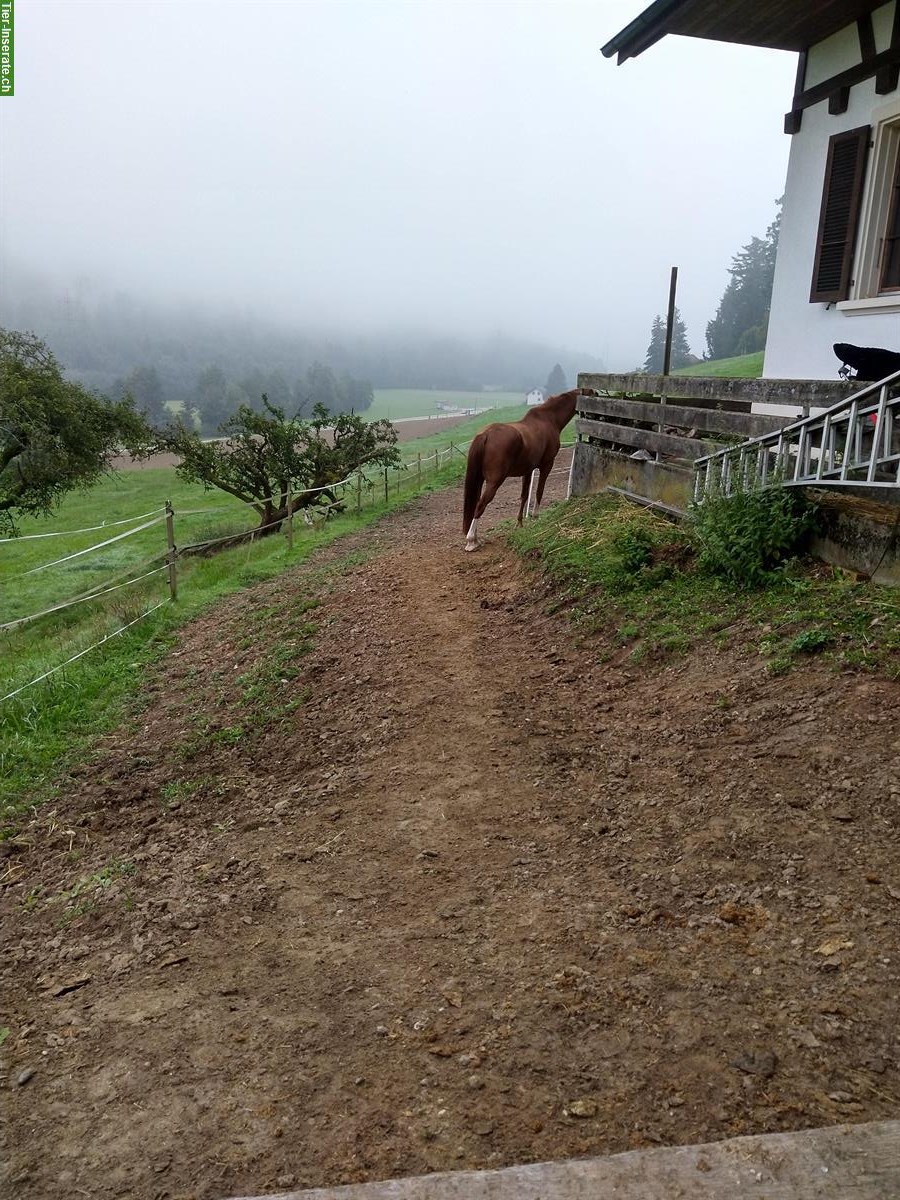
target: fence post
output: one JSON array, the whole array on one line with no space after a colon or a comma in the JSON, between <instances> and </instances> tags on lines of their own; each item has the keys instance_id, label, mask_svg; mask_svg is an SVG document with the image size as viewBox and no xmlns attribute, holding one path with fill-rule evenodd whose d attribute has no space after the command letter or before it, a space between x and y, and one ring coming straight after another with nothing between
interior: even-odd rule
<instances>
[{"instance_id":1,"label":"fence post","mask_svg":"<svg viewBox=\"0 0 900 1200\"><path fill-rule=\"evenodd\" d=\"M421 486L421 452L417 452L417 486Z\"/></svg>"},{"instance_id":2,"label":"fence post","mask_svg":"<svg viewBox=\"0 0 900 1200\"><path fill-rule=\"evenodd\" d=\"M387 503L389 499L389 467L384 467L384 489L385 503Z\"/></svg>"},{"instance_id":3,"label":"fence post","mask_svg":"<svg viewBox=\"0 0 900 1200\"><path fill-rule=\"evenodd\" d=\"M357 516L361 513L362 472L357 473L356 494L356 506Z\"/></svg>"},{"instance_id":4,"label":"fence post","mask_svg":"<svg viewBox=\"0 0 900 1200\"><path fill-rule=\"evenodd\" d=\"M170 594L170 598L173 602L177 600L177 576L176 561L177 553L174 534L174 510L170 500L165 504L167 549L166 561Z\"/></svg>"},{"instance_id":5,"label":"fence post","mask_svg":"<svg viewBox=\"0 0 900 1200\"><path fill-rule=\"evenodd\" d=\"M293 550L293 525L292 494L291 483L288 479L286 492L287 512L287 546L288 550Z\"/></svg>"}]
</instances>

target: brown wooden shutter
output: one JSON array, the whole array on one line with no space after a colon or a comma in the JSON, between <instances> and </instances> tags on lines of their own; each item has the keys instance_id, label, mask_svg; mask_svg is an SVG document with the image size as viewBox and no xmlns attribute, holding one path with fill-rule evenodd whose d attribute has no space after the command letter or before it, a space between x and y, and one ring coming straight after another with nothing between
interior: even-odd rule
<instances>
[{"instance_id":1,"label":"brown wooden shutter","mask_svg":"<svg viewBox=\"0 0 900 1200\"><path fill-rule=\"evenodd\" d=\"M810 302L831 302L845 299L849 296L855 244L870 137L870 126L866 126L831 136L829 144L810 298Z\"/></svg>"}]
</instances>

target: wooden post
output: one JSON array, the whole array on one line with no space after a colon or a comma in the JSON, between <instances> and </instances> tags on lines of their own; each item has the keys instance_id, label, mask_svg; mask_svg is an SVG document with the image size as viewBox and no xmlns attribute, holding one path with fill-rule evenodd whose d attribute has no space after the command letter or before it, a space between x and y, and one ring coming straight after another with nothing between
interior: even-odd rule
<instances>
[{"instance_id":1,"label":"wooden post","mask_svg":"<svg viewBox=\"0 0 900 1200\"><path fill-rule=\"evenodd\" d=\"M166 520L167 554L166 558L170 596L171 601L177 601L177 576L176 561L177 553L174 534L174 510L171 503L168 499L165 506Z\"/></svg>"},{"instance_id":2,"label":"wooden post","mask_svg":"<svg viewBox=\"0 0 900 1200\"><path fill-rule=\"evenodd\" d=\"M663 368L662 374L667 376L670 372L672 347L674 329L675 303L678 268L672 266L671 271L666 333Z\"/></svg>"},{"instance_id":3,"label":"wooden post","mask_svg":"<svg viewBox=\"0 0 900 1200\"><path fill-rule=\"evenodd\" d=\"M671 267L670 284L667 317L666 336L664 352L663 370L662 374L665 378L670 374L675 316L675 303L677 283L678 267ZM666 392L664 388L660 397L661 416L665 416L664 410L666 405ZM658 433L662 434L664 430L664 423L661 419L658 428ZM656 451L655 459L660 462L660 452Z\"/></svg>"},{"instance_id":4,"label":"wooden post","mask_svg":"<svg viewBox=\"0 0 900 1200\"><path fill-rule=\"evenodd\" d=\"M384 473L384 488L385 502L387 503L389 499L389 468L385 466Z\"/></svg>"},{"instance_id":5,"label":"wooden post","mask_svg":"<svg viewBox=\"0 0 900 1200\"><path fill-rule=\"evenodd\" d=\"M417 452L417 485L421 487L421 476L422 472L421 459L421 452Z\"/></svg>"},{"instance_id":6,"label":"wooden post","mask_svg":"<svg viewBox=\"0 0 900 1200\"><path fill-rule=\"evenodd\" d=\"M286 494L287 514L286 522L287 524L286 534L287 538L287 547L289 551L293 549L293 526L292 493L290 479L287 484Z\"/></svg>"},{"instance_id":7,"label":"wooden post","mask_svg":"<svg viewBox=\"0 0 900 1200\"><path fill-rule=\"evenodd\" d=\"M362 500L362 474L360 471L357 475L356 498L356 507L357 515L361 514Z\"/></svg>"}]
</instances>

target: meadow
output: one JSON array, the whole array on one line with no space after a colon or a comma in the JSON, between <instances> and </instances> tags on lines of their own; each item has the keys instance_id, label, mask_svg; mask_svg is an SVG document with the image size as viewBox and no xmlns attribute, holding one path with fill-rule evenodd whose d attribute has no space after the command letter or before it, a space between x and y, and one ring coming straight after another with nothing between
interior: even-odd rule
<instances>
[{"instance_id":1,"label":"meadow","mask_svg":"<svg viewBox=\"0 0 900 1200\"><path fill-rule=\"evenodd\" d=\"M460 409L494 409L524 404L524 395L519 392L479 392L419 389L375 389L373 405L362 414L366 420L388 419L395 420L417 417L428 417L438 413L437 403L448 404Z\"/></svg>"},{"instance_id":2,"label":"meadow","mask_svg":"<svg viewBox=\"0 0 900 1200\"><path fill-rule=\"evenodd\" d=\"M704 361L691 366L677 369L672 373L681 376L738 378L759 378L762 374L763 369L764 351L725 359Z\"/></svg>"}]
</instances>

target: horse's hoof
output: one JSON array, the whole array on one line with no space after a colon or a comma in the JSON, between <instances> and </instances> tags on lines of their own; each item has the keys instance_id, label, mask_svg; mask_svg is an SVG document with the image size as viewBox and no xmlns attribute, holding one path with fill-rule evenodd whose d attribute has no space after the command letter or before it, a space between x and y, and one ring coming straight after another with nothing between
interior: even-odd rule
<instances>
[{"instance_id":1,"label":"horse's hoof","mask_svg":"<svg viewBox=\"0 0 900 1200\"><path fill-rule=\"evenodd\" d=\"M464 548L466 552L470 552L477 551L478 547L477 543L471 543L471 544L467 542Z\"/></svg>"}]
</instances>

